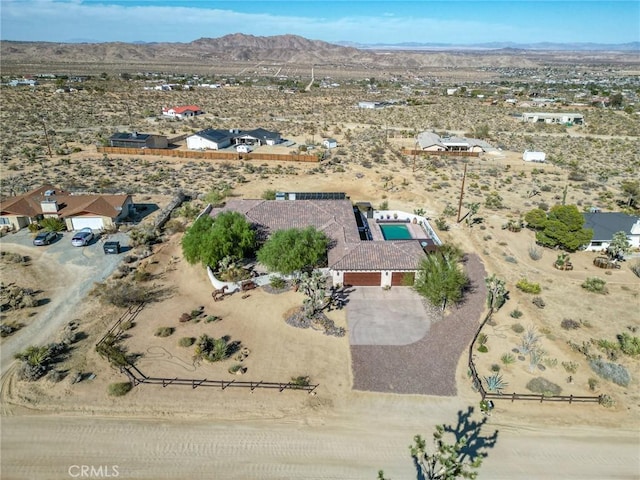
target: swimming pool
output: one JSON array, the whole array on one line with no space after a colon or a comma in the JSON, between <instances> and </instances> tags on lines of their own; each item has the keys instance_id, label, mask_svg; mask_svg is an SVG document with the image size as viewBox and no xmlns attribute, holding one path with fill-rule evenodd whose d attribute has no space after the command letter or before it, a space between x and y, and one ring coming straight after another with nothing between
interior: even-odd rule
<instances>
[{"instance_id":1,"label":"swimming pool","mask_svg":"<svg viewBox=\"0 0 640 480\"><path fill-rule=\"evenodd\" d=\"M413 239L408 229L407 225L403 224L379 224L382 233L385 240L398 240Z\"/></svg>"}]
</instances>

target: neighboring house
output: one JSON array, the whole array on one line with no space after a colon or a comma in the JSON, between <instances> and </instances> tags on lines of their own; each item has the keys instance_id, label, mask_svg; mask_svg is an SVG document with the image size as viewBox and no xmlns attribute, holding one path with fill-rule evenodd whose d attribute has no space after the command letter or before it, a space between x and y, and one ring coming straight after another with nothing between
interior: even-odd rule
<instances>
[{"instance_id":1,"label":"neighboring house","mask_svg":"<svg viewBox=\"0 0 640 480\"><path fill-rule=\"evenodd\" d=\"M220 129L209 129L203 130L187 138L187 147L190 149L211 149L216 150L228 147L233 145L237 146L244 145L254 146L271 145L275 145L282 142L280 133L259 128L248 131L242 131L235 129L226 130ZM252 150L251 148L241 150L245 153Z\"/></svg>"},{"instance_id":2,"label":"neighboring house","mask_svg":"<svg viewBox=\"0 0 640 480\"><path fill-rule=\"evenodd\" d=\"M584 124L584 118L582 114L574 113L558 113L536 112L531 113L522 113L522 121L529 123L546 123L555 124L578 125Z\"/></svg>"},{"instance_id":3,"label":"neighboring house","mask_svg":"<svg viewBox=\"0 0 640 480\"><path fill-rule=\"evenodd\" d=\"M419 133L417 139L418 147L424 151L433 151L470 152L481 153L486 151L492 149L491 145L484 141L477 139L461 137L441 137L433 132L426 131Z\"/></svg>"},{"instance_id":4,"label":"neighboring house","mask_svg":"<svg viewBox=\"0 0 640 480\"><path fill-rule=\"evenodd\" d=\"M181 119L194 117L205 113L196 105L188 105L186 106L177 106L168 108L166 107L162 109L162 115L168 117Z\"/></svg>"},{"instance_id":5,"label":"neighboring house","mask_svg":"<svg viewBox=\"0 0 640 480\"><path fill-rule=\"evenodd\" d=\"M163 149L168 148L168 140L166 136L151 134L146 134L135 132L130 133L116 133L111 136L109 140L109 145L112 147L129 148L146 148Z\"/></svg>"},{"instance_id":6,"label":"neighboring house","mask_svg":"<svg viewBox=\"0 0 640 480\"><path fill-rule=\"evenodd\" d=\"M537 162L544 163L546 160L546 155L544 152L530 151L525 151L522 157L524 161L533 162Z\"/></svg>"},{"instance_id":7,"label":"neighboring house","mask_svg":"<svg viewBox=\"0 0 640 480\"><path fill-rule=\"evenodd\" d=\"M9 226L16 231L40 220L47 217L51 217L63 219L68 230L77 230L87 227L98 230L110 227L122 221L133 212L133 203L131 195L104 195L82 194L76 195L56 188L51 185L44 185L39 188L19 196L7 198L0 203L0 226Z\"/></svg>"},{"instance_id":8,"label":"neighboring house","mask_svg":"<svg viewBox=\"0 0 640 480\"><path fill-rule=\"evenodd\" d=\"M232 136L228 130L222 130L206 129L189 136L186 140L188 149L195 150L217 150L231 146Z\"/></svg>"},{"instance_id":9,"label":"neighboring house","mask_svg":"<svg viewBox=\"0 0 640 480\"><path fill-rule=\"evenodd\" d=\"M209 214L213 217L224 211L235 211L243 214L264 239L271 233L282 229L314 227L328 236L330 240L330 245L327 255L329 271L334 285L381 286L403 285L404 275L415 276L421 261L425 256L425 245L440 244L439 239L435 242L425 231L420 239L384 241L381 236L379 240L363 239L362 233L367 221L349 199L340 199L339 194L317 194L315 199L299 199L309 198L312 194L292 193L279 196L277 200L248 200L230 199L223 208L213 208Z\"/></svg>"},{"instance_id":10,"label":"neighboring house","mask_svg":"<svg viewBox=\"0 0 640 480\"><path fill-rule=\"evenodd\" d=\"M328 138L323 140L322 144L325 148L330 149L337 148L338 144L337 140L336 140L332 138Z\"/></svg>"},{"instance_id":11,"label":"neighboring house","mask_svg":"<svg viewBox=\"0 0 640 480\"><path fill-rule=\"evenodd\" d=\"M583 213L585 221L584 228L593 229L594 233L593 237L590 243L586 248L587 251L602 251L607 249L612 239L614 234L621 231L625 232L632 248L635 249L640 249L640 217L617 212L593 212L591 213Z\"/></svg>"}]
</instances>

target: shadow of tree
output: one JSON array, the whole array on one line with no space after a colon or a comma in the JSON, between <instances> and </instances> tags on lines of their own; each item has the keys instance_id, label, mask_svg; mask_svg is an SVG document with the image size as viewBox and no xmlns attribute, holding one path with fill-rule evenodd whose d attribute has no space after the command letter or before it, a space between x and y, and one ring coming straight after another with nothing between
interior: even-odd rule
<instances>
[{"instance_id":1,"label":"shadow of tree","mask_svg":"<svg viewBox=\"0 0 640 480\"><path fill-rule=\"evenodd\" d=\"M493 448L497 442L499 430L496 430L491 434L487 436L482 434L482 430L488 419L487 417L483 417L480 421L475 420L471 418L474 412L474 407L469 406L466 411L458 411L458 420L456 426L448 425L444 425L444 432L453 433L457 442L466 437L466 445L460 450L461 460L472 462L479 458L484 458L488 456L487 450Z\"/></svg>"},{"instance_id":2,"label":"shadow of tree","mask_svg":"<svg viewBox=\"0 0 640 480\"><path fill-rule=\"evenodd\" d=\"M464 440L466 444L459 449L455 458L457 464L465 464L469 465L488 456L488 450L496 445L499 431L497 430L488 435L483 434L484 427L487 421L487 417L477 420L473 419L474 408L470 406L466 411L458 410L458 420L456 426L443 424L439 433L452 433L456 441L449 441L434 434L434 439L439 438L430 451L422 461L416 456L412 457L416 473L416 480L429 480L449 478L453 478L450 464L448 472L445 472L441 461L435 460L439 456L437 444L441 442L452 447L453 445ZM428 446L424 451L429 450Z\"/></svg>"}]
</instances>

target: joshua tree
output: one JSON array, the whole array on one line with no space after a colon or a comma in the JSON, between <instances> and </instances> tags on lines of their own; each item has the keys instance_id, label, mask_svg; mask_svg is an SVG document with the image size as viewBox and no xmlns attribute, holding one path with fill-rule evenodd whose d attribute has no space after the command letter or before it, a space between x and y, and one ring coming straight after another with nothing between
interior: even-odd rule
<instances>
[{"instance_id":1,"label":"joshua tree","mask_svg":"<svg viewBox=\"0 0 640 480\"><path fill-rule=\"evenodd\" d=\"M631 247L625 232L623 231L619 231L614 234L611 242L607 248L607 254L611 260L618 259L631 250Z\"/></svg>"},{"instance_id":2,"label":"joshua tree","mask_svg":"<svg viewBox=\"0 0 640 480\"><path fill-rule=\"evenodd\" d=\"M310 318L323 308L325 303L326 282L326 278L320 271L316 270L312 274L304 273L300 278L300 284L299 289L306 297L303 303L304 312L306 317Z\"/></svg>"},{"instance_id":3,"label":"joshua tree","mask_svg":"<svg viewBox=\"0 0 640 480\"><path fill-rule=\"evenodd\" d=\"M494 273L492 276L485 279L487 290L487 303L492 312L499 310L506 300L508 293L505 287L505 280L500 279Z\"/></svg>"}]
</instances>

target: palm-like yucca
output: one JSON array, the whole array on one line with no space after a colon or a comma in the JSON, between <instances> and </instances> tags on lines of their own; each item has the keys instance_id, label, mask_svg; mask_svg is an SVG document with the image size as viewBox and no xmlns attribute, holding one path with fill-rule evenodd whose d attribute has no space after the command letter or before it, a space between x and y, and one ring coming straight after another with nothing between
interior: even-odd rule
<instances>
[{"instance_id":1,"label":"palm-like yucca","mask_svg":"<svg viewBox=\"0 0 640 480\"><path fill-rule=\"evenodd\" d=\"M495 392L500 393L509 385L505 382L501 374L495 373L488 377L484 377L487 386L487 390L491 392Z\"/></svg>"}]
</instances>

